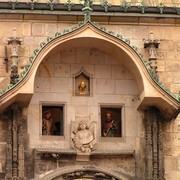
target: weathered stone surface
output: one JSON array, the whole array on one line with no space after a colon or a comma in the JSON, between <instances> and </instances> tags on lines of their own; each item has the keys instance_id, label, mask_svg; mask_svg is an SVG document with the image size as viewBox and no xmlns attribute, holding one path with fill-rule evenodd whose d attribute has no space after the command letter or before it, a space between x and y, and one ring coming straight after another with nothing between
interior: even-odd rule
<instances>
[{"instance_id":1,"label":"weathered stone surface","mask_svg":"<svg viewBox=\"0 0 180 180\"><path fill-rule=\"evenodd\" d=\"M149 33L152 32L154 33L154 39L160 39L158 40L162 39L166 39L164 38L168 37L167 34L165 35L166 32L164 27L156 26L149 26Z\"/></svg>"},{"instance_id":2,"label":"weathered stone surface","mask_svg":"<svg viewBox=\"0 0 180 180\"><path fill-rule=\"evenodd\" d=\"M115 83L115 94L132 94L136 95L138 92L137 86L136 85L134 81L132 80L116 80ZM132 88L129 88L130 87Z\"/></svg>"},{"instance_id":3,"label":"weathered stone surface","mask_svg":"<svg viewBox=\"0 0 180 180\"><path fill-rule=\"evenodd\" d=\"M75 63L76 58L75 57L75 49L70 49L66 50L60 51L60 62L64 64L68 64Z\"/></svg>"},{"instance_id":4,"label":"weathered stone surface","mask_svg":"<svg viewBox=\"0 0 180 180\"><path fill-rule=\"evenodd\" d=\"M95 93L102 94L100 93L107 94L113 94L115 91L114 92L115 88L114 90L115 85L115 81L110 79L97 79L96 84L96 88Z\"/></svg>"},{"instance_id":5,"label":"weathered stone surface","mask_svg":"<svg viewBox=\"0 0 180 180\"><path fill-rule=\"evenodd\" d=\"M169 40L161 40L159 48L160 52L161 50L166 51L174 51L175 49L175 43L172 39L171 41Z\"/></svg>"},{"instance_id":6,"label":"weathered stone surface","mask_svg":"<svg viewBox=\"0 0 180 180\"><path fill-rule=\"evenodd\" d=\"M39 68L39 76L44 77L49 77L49 78L54 76L54 65L51 63L46 63L42 62Z\"/></svg>"},{"instance_id":7,"label":"weathered stone surface","mask_svg":"<svg viewBox=\"0 0 180 180\"><path fill-rule=\"evenodd\" d=\"M132 30L132 26L122 26L120 27L119 28L119 33L122 34L123 37L126 38L132 38L132 34L133 34Z\"/></svg>"},{"instance_id":8,"label":"weathered stone surface","mask_svg":"<svg viewBox=\"0 0 180 180\"><path fill-rule=\"evenodd\" d=\"M103 52L102 52L95 48L91 48L89 51L90 58L89 56L90 60L90 64L104 64L105 62L105 55L107 55Z\"/></svg>"},{"instance_id":9,"label":"weathered stone surface","mask_svg":"<svg viewBox=\"0 0 180 180\"><path fill-rule=\"evenodd\" d=\"M160 77L159 75L159 81L162 82L170 83L174 80L173 75L171 72L166 72L162 73L159 73Z\"/></svg>"},{"instance_id":10,"label":"weathered stone surface","mask_svg":"<svg viewBox=\"0 0 180 180\"><path fill-rule=\"evenodd\" d=\"M174 83L178 83L179 85L180 81L180 72L174 72L173 75L173 81Z\"/></svg>"},{"instance_id":11,"label":"weathered stone surface","mask_svg":"<svg viewBox=\"0 0 180 180\"><path fill-rule=\"evenodd\" d=\"M23 23L23 36L31 36L31 23Z\"/></svg>"},{"instance_id":12,"label":"weathered stone surface","mask_svg":"<svg viewBox=\"0 0 180 180\"><path fill-rule=\"evenodd\" d=\"M40 92L49 92L50 90L50 82L48 77L41 78L43 77L39 78L37 76L35 83L35 91Z\"/></svg>"},{"instance_id":13,"label":"weathered stone surface","mask_svg":"<svg viewBox=\"0 0 180 180\"><path fill-rule=\"evenodd\" d=\"M103 65L96 65L95 68L95 78L108 78L106 79L111 78L112 74L111 75L112 71L111 66Z\"/></svg>"},{"instance_id":14,"label":"weathered stone surface","mask_svg":"<svg viewBox=\"0 0 180 180\"><path fill-rule=\"evenodd\" d=\"M112 66L112 78L115 79L125 79L126 77L126 69L122 66Z\"/></svg>"},{"instance_id":15,"label":"weathered stone surface","mask_svg":"<svg viewBox=\"0 0 180 180\"><path fill-rule=\"evenodd\" d=\"M2 27L1 25L0 37L2 37L6 38L6 41L8 37L12 37L13 35L13 28L16 28L17 30L17 35L18 37L22 37L23 28L22 27L22 23L20 22L11 21L7 22L3 22ZM15 15L14 16L15 18Z\"/></svg>"},{"instance_id":16,"label":"weathered stone surface","mask_svg":"<svg viewBox=\"0 0 180 180\"><path fill-rule=\"evenodd\" d=\"M180 28L178 27L165 27L164 30L166 33L166 37L168 37L168 39L180 40L180 36L178 32L180 31Z\"/></svg>"},{"instance_id":17,"label":"weathered stone surface","mask_svg":"<svg viewBox=\"0 0 180 180\"><path fill-rule=\"evenodd\" d=\"M0 56L3 60L4 59L6 55L5 52L5 46L4 45L0 45ZM2 62L1 61L1 63L2 63Z\"/></svg>"},{"instance_id":18,"label":"weathered stone surface","mask_svg":"<svg viewBox=\"0 0 180 180\"><path fill-rule=\"evenodd\" d=\"M167 61L166 66L166 70L169 71L177 71L178 72L180 68L180 65L178 60L175 60L171 61ZM178 59L178 58L177 57L177 59Z\"/></svg>"},{"instance_id":19,"label":"weathered stone surface","mask_svg":"<svg viewBox=\"0 0 180 180\"><path fill-rule=\"evenodd\" d=\"M133 36L132 34L133 39L142 39L140 40L144 39L148 39L149 34L149 30L148 27L143 26L139 27L141 26L135 26L131 28L133 29L132 30ZM142 45L142 40L141 43Z\"/></svg>"},{"instance_id":20,"label":"weathered stone surface","mask_svg":"<svg viewBox=\"0 0 180 180\"><path fill-rule=\"evenodd\" d=\"M70 75L70 65L68 64L54 64L54 76L57 77L70 77L71 73Z\"/></svg>"},{"instance_id":21,"label":"weathered stone surface","mask_svg":"<svg viewBox=\"0 0 180 180\"><path fill-rule=\"evenodd\" d=\"M67 78L51 78L50 83L51 90L49 91L54 92L68 93L69 91L69 79Z\"/></svg>"},{"instance_id":22,"label":"weathered stone surface","mask_svg":"<svg viewBox=\"0 0 180 180\"><path fill-rule=\"evenodd\" d=\"M175 84L171 85L171 90L173 93L177 93L177 95L180 91L180 84Z\"/></svg>"},{"instance_id":23,"label":"weathered stone surface","mask_svg":"<svg viewBox=\"0 0 180 180\"><path fill-rule=\"evenodd\" d=\"M10 79L9 77L3 77L5 78L1 78L0 81L0 88L2 88L2 89L6 87L7 87L8 83L9 85Z\"/></svg>"},{"instance_id":24,"label":"weathered stone surface","mask_svg":"<svg viewBox=\"0 0 180 180\"><path fill-rule=\"evenodd\" d=\"M48 23L50 24L45 24L45 34L46 36L50 36L54 37L56 32L57 32L57 24L55 23L56 24L52 24Z\"/></svg>"},{"instance_id":25,"label":"weathered stone surface","mask_svg":"<svg viewBox=\"0 0 180 180\"><path fill-rule=\"evenodd\" d=\"M32 26L32 35L36 36L40 36L44 35L44 24L42 23L33 23Z\"/></svg>"}]
</instances>

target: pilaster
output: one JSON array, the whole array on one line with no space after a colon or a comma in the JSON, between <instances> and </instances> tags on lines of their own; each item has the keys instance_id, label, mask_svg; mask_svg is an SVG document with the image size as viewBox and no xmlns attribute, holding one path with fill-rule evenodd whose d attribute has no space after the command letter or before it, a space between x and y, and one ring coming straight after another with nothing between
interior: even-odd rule
<instances>
[{"instance_id":1,"label":"pilaster","mask_svg":"<svg viewBox=\"0 0 180 180\"><path fill-rule=\"evenodd\" d=\"M145 160L145 179L148 180L160 180L164 179L164 169L163 156L162 137L162 123L161 118L156 108L151 108L146 111L145 126L146 133L145 136L146 141Z\"/></svg>"}]
</instances>

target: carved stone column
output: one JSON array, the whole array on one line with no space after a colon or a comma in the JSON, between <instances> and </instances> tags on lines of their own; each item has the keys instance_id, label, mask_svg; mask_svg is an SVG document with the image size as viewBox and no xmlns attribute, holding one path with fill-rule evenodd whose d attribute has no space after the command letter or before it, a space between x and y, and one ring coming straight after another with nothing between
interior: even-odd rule
<instances>
[{"instance_id":1,"label":"carved stone column","mask_svg":"<svg viewBox=\"0 0 180 180\"><path fill-rule=\"evenodd\" d=\"M11 119L8 119L8 131L7 144L6 159L6 172L5 179L8 180L12 179L12 123Z\"/></svg>"},{"instance_id":2,"label":"carved stone column","mask_svg":"<svg viewBox=\"0 0 180 180\"><path fill-rule=\"evenodd\" d=\"M14 180L25 179L24 172L24 153L23 134L23 122L21 118L21 113L19 108L17 104L13 104L11 107L12 116L11 117L9 121L9 125L8 130L9 133L7 145L7 150L6 169L6 174L5 179L7 180L12 179Z\"/></svg>"},{"instance_id":3,"label":"carved stone column","mask_svg":"<svg viewBox=\"0 0 180 180\"><path fill-rule=\"evenodd\" d=\"M19 105L15 104L13 106L12 104L13 118L13 124L12 122L13 126L12 130L13 138L13 152L12 167L12 173L13 179L17 179L18 175L18 134L17 136L18 130L18 117L19 115L18 106Z\"/></svg>"},{"instance_id":4,"label":"carved stone column","mask_svg":"<svg viewBox=\"0 0 180 180\"><path fill-rule=\"evenodd\" d=\"M24 162L24 147L23 136L23 132L24 126L23 128L24 122L23 124L24 120L24 117L23 117L21 118L20 119L19 125L18 136L18 177L21 179L25 179L24 170L25 170L24 167L25 169Z\"/></svg>"},{"instance_id":5,"label":"carved stone column","mask_svg":"<svg viewBox=\"0 0 180 180\"><path fill-rule=\"evenodd\" d=\"M145 126L146 134L145 139L146 137L146 142L145 161L145 179L148 180L160 180L164 179L164 170L163 153L162 142L162 138L161 123L162 125L161 119L156 108L151 108L146 111Z\"/></svg>"}]
</instances>

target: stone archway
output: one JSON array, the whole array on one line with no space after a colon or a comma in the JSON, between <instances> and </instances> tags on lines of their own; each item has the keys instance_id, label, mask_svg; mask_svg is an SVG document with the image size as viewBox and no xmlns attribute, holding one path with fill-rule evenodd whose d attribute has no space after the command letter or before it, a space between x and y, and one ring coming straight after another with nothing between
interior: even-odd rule
<instances>
[{"instance_id":1,"label":"stone archway","mask_svg":"<svg viewBox=\"0 0 180 180\"><path fill-rule=\"evenodd\" d=\"M126 174L114 172L116 171L112 169L108 169L104 167L86 166L68 166L70 167L65 167L57 169L48 173L40 175L40 177L36 179L45 180L74 180L72 179L81 180L103 180L127 180L132 179L134 178Z\"/></svg>"},{"instance_id":2,"label":"stone archway","mask_svg":"<svg viewBox=\"0 0 180 180\"><path fill-rule=\"evenodd\" d=\"M143 62L142 57L138 51L137 53L137 48L131 45L129 40L122 38L120 34L115 35L114 33L110 31L106 32L104 28L90 22L86 22L74 27L70 30L64 30L63 34L57 32L53 38L47 38L47 42L42 42L40 45L40 49L34 49L34 55L30 57L30 63L26 66L26 70L21 73L20 77L15 85L11 85L6 88L3 92L1 100L1 106L0 111L3 111L8 105L13 103L17 98L20 103L28 104L34 92L34 81L37 70L40 64L43 60L51 51L57 47L68 47L73 45L77 47L81 44L81 46L90 44L99 49L107 52L114 55L118 58L123 59L124 64L131 72L136 81L136 83L140 91L139 99L137 105L138 108L143 109L152 106L158 107L168 120L175 114L179 106L179 101L175 98L150 76Z\"/></svg>"}]
</instances>

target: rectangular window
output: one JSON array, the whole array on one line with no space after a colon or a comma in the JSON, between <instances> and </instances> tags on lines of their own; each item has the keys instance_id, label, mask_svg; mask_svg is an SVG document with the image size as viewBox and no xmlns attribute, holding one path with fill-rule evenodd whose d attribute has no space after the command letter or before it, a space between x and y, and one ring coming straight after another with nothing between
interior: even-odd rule
<instances>
[{"instance_id":1,"label":"rectangular window","mask_svg":"<svg viewBox=\"0 0 180 180\"><path fill-rule=\"evenodd\" d=\"M101 115L101 137L122 137L122 107L108 106L102 106L100 107Z\"/></svg>"},{"instance_id":2,"label":"rectangular window","mask_svg":"<svg viewBox=\"0 0 180 180\"><path fill-rule=\"evenodd\" d=\"M64 105L55 106L53 105L42 105L42 128L41 132L43 136L63 136L64 134Z\"/></svg>"}]
</instances>

